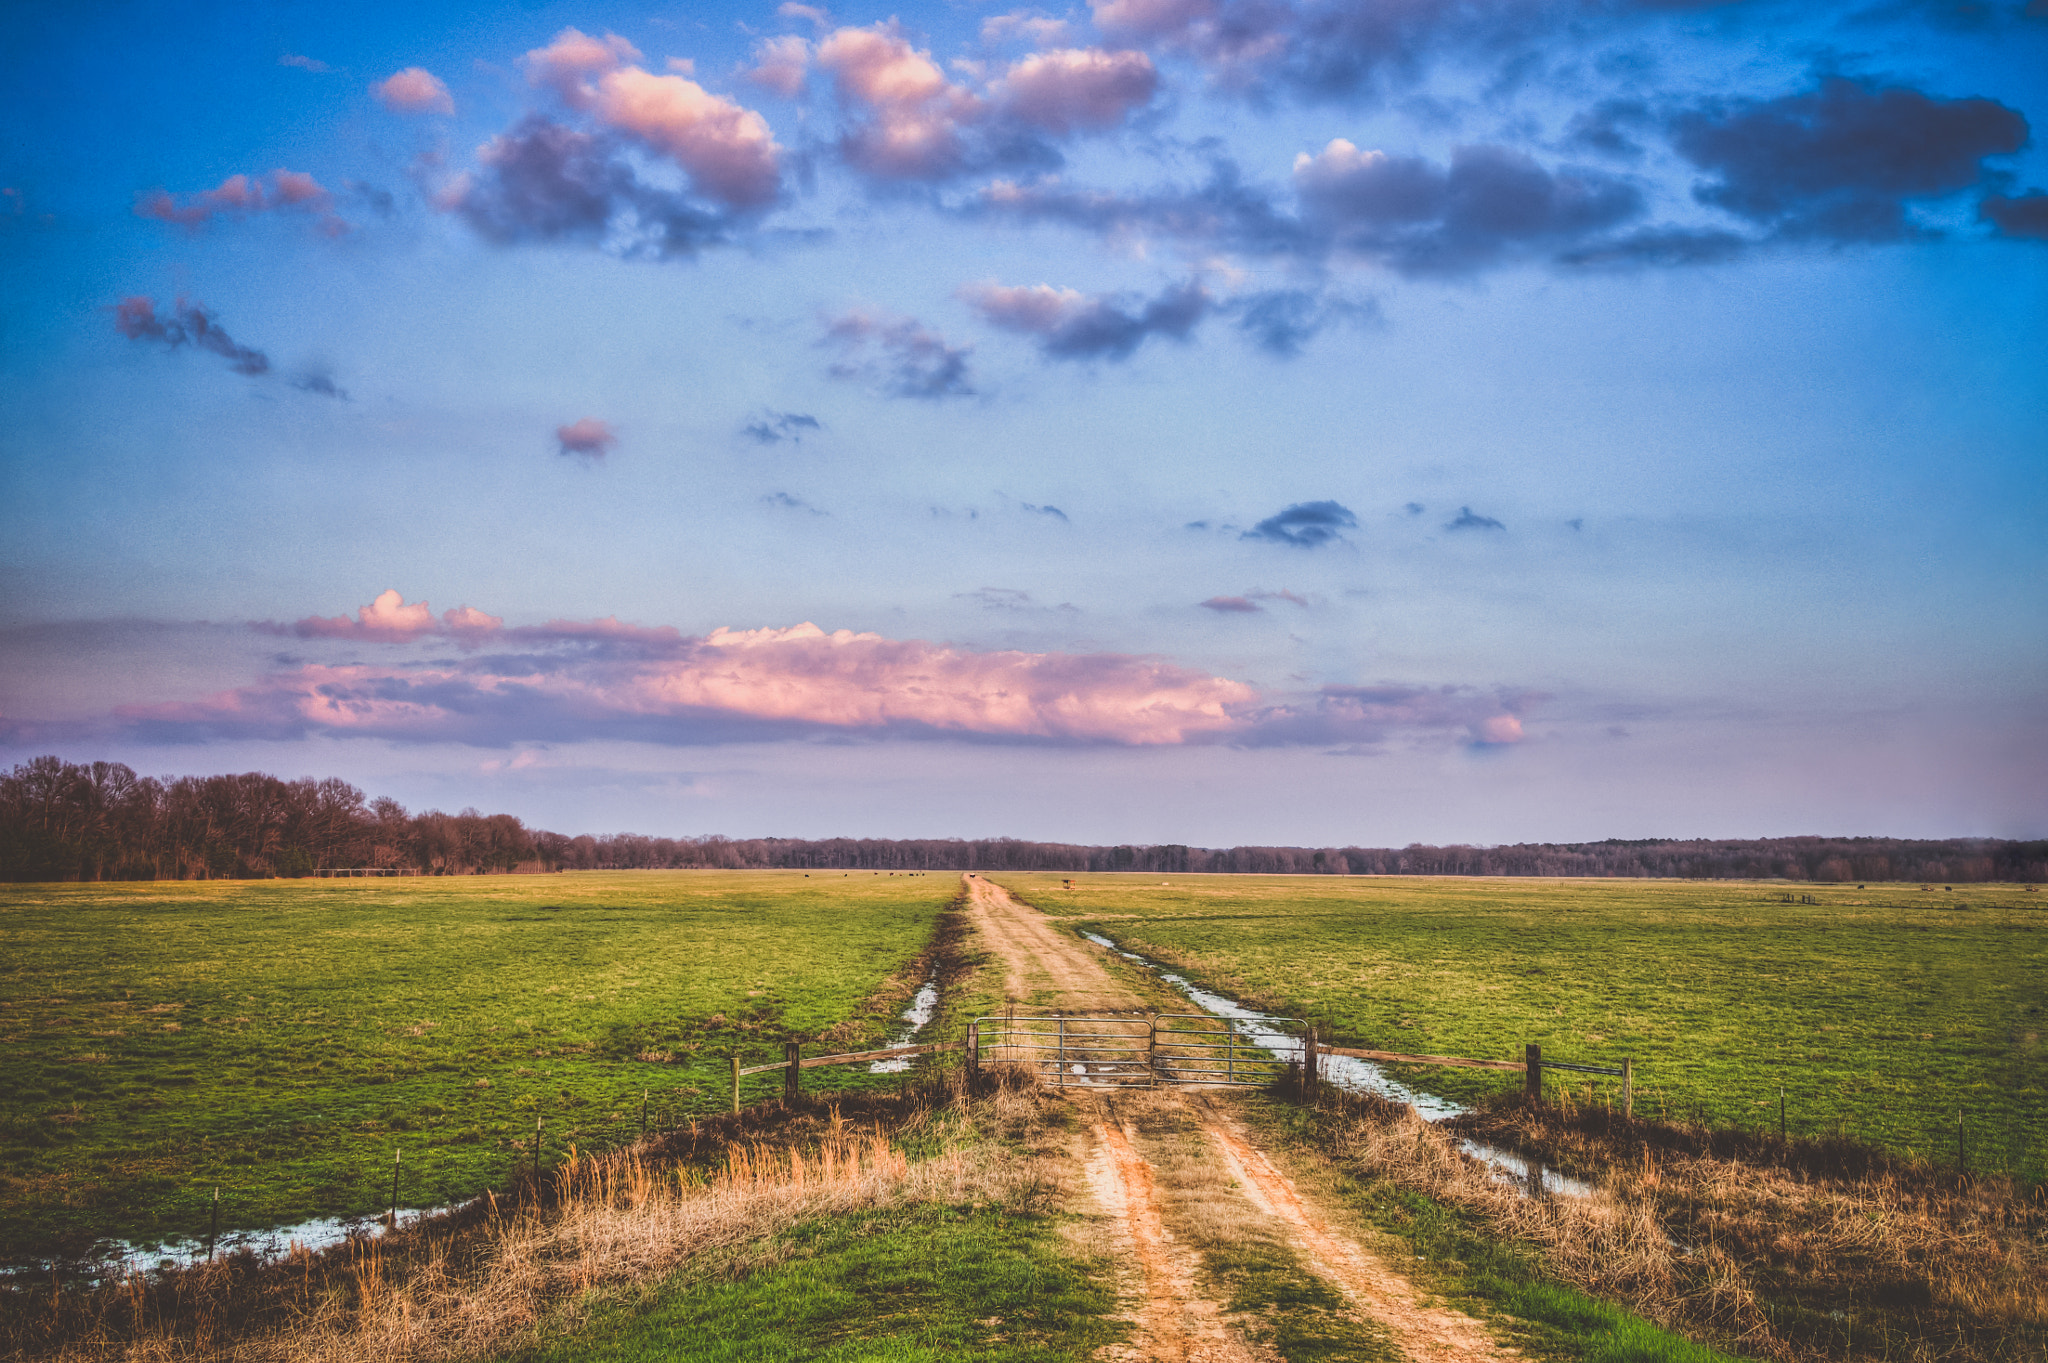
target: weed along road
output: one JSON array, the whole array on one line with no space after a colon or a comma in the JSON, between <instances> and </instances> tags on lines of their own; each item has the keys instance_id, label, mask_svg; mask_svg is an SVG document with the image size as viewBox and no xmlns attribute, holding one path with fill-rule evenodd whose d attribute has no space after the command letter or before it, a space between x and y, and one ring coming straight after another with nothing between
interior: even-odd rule
<instances>
[{"instance_id":1,"label":"weed along road","mask_svg":"<svg viewBox=\"0 0 2048 1363\"><path fill-rule=\"evenodd\" d=\"M1120 1087L1106 1081L1062 1089L1081 1112L1075 1163L1130 1298L1136 1334L1120 1356L1168 1363L1249 1363L1295 1352L1284 1345L1317 1346L1338 1357L1397 1357L1420 1362L1517 1357L1472 1316L1433 1302L1394 1268L1392 1256L1308 1194L1286 1170L1284 1159L1237 1117L1226 1094L1174 1087ZM1007 1001L1015 1009L1077 1016L1179 1011L1112 955L1060 927L986 878L967 876L969 919L980 946L1002 964ZM1264 1314L1246 1308L1262 1304L1279 1308Z\"/></svg>"}]
</instances>

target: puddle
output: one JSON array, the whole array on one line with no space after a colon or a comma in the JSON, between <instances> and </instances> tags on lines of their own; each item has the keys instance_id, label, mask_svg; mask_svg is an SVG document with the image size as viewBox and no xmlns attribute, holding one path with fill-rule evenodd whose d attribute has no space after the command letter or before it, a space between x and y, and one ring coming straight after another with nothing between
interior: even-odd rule
<instances>
[{"instance_id":1,"label":"puddle","mask_svg":"<svg viewBox=\"0 0 2048 1363\"><path fill-rule=\"evenodd\" d=\"M940 997L939 985L935 979L927 979L914 996L910 1006L901 1016L901 1023L886 1044L891 1047L911 1044L936 1013ZM909 1071L913 1062L913 1057L871 1061L868 1071L873 1074L903 1073Z\"/></svg>"},{"instance_id":2,"label":"puddle","mask_svg":"<svg viewBox=\"0 0 2048 1363\"><path fill-rule=\"evenodd\" d=\"M1272 1017L1201 987L1097 933L1084 931L1081 936L1154 973L1208 1014L1232 1020L1239 1035L1282 1059L1299 1059L1301 1042L1281 1029ZM1414 1108L1425 1121L1436 1122L1464 1114L1471 1109L1452 1100L1407 1086L1387 1076L1377 1063L1352 1057L1330 1055L1318 1057L1319 1072L1325 1081L1349 1091L1368 1093ZM1589 1196L1591 1185L1484 1142L1461 1137L1459 1149L1492 1168L1498 1181L1514 1184L1530 1195Z\"/></svg>"},{"instance_id":3,"label":"puddle","mask_svg":"<svg viewBox=\"0 0 2048 1363\"><path fill-rule=\"evenodd\" d=\"M0 1270L0 1284L21 1285L39 1281L46 1284L54 1271L70 1281L96 1285L137 1273L156 1273L187 1269L206 1262L209 1256L204 1236L157 1242L99 1241L87 1255L24 1265L17 1263ZM221 1233L213 1255L222 1259L247 1251L266 1263L284 1260L295 1252L316 1253L354 1240L373 1241L391 1233L385 1216L320 1217L287 1226ZM399 1230L466 1204L457 1203L423 1208L399 1208L396 1216Z\"/></svg>"}]
</instances>

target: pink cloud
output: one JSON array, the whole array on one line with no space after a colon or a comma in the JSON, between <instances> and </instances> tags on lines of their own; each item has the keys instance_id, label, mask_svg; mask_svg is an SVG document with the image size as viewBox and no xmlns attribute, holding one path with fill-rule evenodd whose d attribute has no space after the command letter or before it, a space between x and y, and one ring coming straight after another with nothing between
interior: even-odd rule
<instances>
[{"instance_id":1,"label":"pink cloud","mask_svg":"<svg viewBox=\"0 0 2048 1363\"><path fill-rule=\"evenodd\" d=\"M578 455L594 459L601 458L617 445L617 436L607 422L586 416L569 425L558 427L555 433L561 455Z\"/></svg>"},{"instance_id":2,"label":"pink cloud","mask_svg":"<svg viewBox=\"0 0 2048 1363\"><path fill-rule=\"evenodd\" d=\"M416 114L433 113L452 115L455 111L452 97L445 84L425 68L415 66L403 69L372 87L372 93L387 108L399 113Z\"/></svg>"},{"instance_id":3,"label":"pink cloud","mask_svg":"<svg viewBox=\"0 0 2048 1363\"><path fill-rule=\"evenodd\" d=\"M1044 47L1065 39L1069 27L1066 21L1048 17L1039 12L1020 10L984 19L979 34L983 43L992 45L1020 38L1035 46Z\"/></svg>"},{"instance_id":4,"label":"pink cloud","mask_svg":"<svg viewBox=\"0 0 2048 1363\"><path fill-rule=\"evenodd\" d=\"M1158 75L1149 57L1138 51L1091 49L1061 49L1033 54L1012 65L997 87L997 97L1005 112L1020 121L1059 136L1079 131L1101 131L1118 125L1132 110L1150 102L1158 88Z\"/></svg>"},{"instance_id":5,"label":"pink cloud","mask_svg":"<svg viewBox=\"0 0 2048 1363\"><path fill-rule=\"evenodd\" d=\"M927 52L915 50L893 21L866 28L841 28L817 45L817 64L833 73L841 101L862 115L842 140L842 153L857 168L880 177L906 179L933 178L957 171L965 159L961 128L984 117L985 102L964 87L948 81Z\"/></svg>"},{"instance_id":6,"label":"pink cloud","mask_svg":"<svg viewBox=\"0 0 2048 1363\"><path fill-rule=\"evenodd\" d=\"M1220 613L1261 613L1264 609L1248 598L1238 597L1216 596L1198 603L1202 607Z\"/></svg>"},{"instance_id":7,"label":"pink cloud","mask_svg":"<svg viewBox=\"0 0 2048 1363\"><path fill-rule=\"evenodd\" d=\"M428 741L515 742L624 734L670 742L706 742L817 730L911 736L967 736L1133 746L1173 745L1228 735L1242 726L1237 713L1257 701L1252 687L1153 659L1117 654L986 652L814 626L715 631L699 638L607 620L510 631L521 647L515 665L506 657L384 665L306 665L200 702L130 708L119 716L134 726L246 734L351 733ZM389 591L356 616L300 621L296 632L308 636L415 640L436 628L424 602L408 605Z\"/></svg>"},{"instance_id":8,"label":"pink cloud","mask_svg":"<svg viewBox=\"0 0 2048 1363\"><path fill-rule=\"evenodd\" d=\"M736 209L758 209L772 203L780 194L780 149L762 115L707 90L685 74L656 75L638 65L642 54L628 41L612 33L600 40L569 27L547 47L529 52L525 60L531 82L554 89L569 106L590 112L600 123L630 136L685 169L696 191Z\"/></svg>"},{"instance_id":9,"label":"pink cloud","mask_svg":"<svg viewBox=\"0 0 2048 1363\"><path fill-rule=\"evenodd\" d=\"M786 98L795 99L805 87L810 57L810 44L801 35L783 35L765 39L756 45L754 53L756 65L746 73L749 80Z\"/></svg>"},{"instance_id":10,"label":"pink cloud","mask_svg":"<svg viewBox=\"0 0 2048 1363\"><path fill-rule=\"evenodd\" d=\"M599 118L611 126L634 136L686 169L699 192L737 208L760 208L774 201L780 191L779 150L765 119L758 113L709 92L695 82L680 75L655 75L634 66L605 73L599 82L594 108Z\"/></svg>"},{"instance_id":11,"label":"pink cloud","mask_svg":"<svg viewBox=\"0 0 2048 1363\"><path fill-rule=\"evenodd\" d=\"M441 618L443 628L451 635L473 637L494 633L503 627L503 619L465 605L445 611Z\"/></svg>"},{"instance_id":12,"label":"pink cloud","mask_svg":"<svg viewBox=\"0 0 2048 1363\"><path fill-rule=\"evenodd\" d=\"M470 645L502 629L503 619L465 605L445 611L437 621L426 600L407 604L398 589L387 589L351 616L303 618L289 627L289 632L301 638L341 638L403 643L430 636L449 635ZM286 632L285 626L261 622L255 627L266 632Z\"/></svg>"},{"instance_id":13,"label":"pink cloud","mask_svg":"<svg viewBox=\"0 0 2048 1363\"><path fill-rule=\"evenodd\" d=\"M1487 718L1480 723L1476 737L1479 741L1489 745L1508 745L1520 742L1524 736L1520 718L1511 714L1499 714Z\"/></svg>"},{"instance_id":14,"label":"pink cloud","mask_svg":"<svg viewBox=\"0 0 2048 1363\"><path fill-rule=\"evenodd\" d=\"M608 34L601 40L587 35L572 27L563 29L548 47L528 52L524 60L531 83L553 88L568 102L582 108L596 96L589 79L641 59L642 55L629 41L615 34Z\"/></svg>"},{"instance_id":15,"label":"pink cloud","mask_svg":"<svg viewBox=\"0 0 2048 1363\"><path fill-rule=\"evenodd\" d=\"M435 630L436 624L432 611L424 600L408 605L397 589L387 589L367 605L360 607L354 617L309 617L296 622L292 629L300 638L339 637L371 639L394 642L407 641Z\"/></svg>"},{"instance_id":16,"label":"pink cloud","mask_svg":"<svg viewBox=\"0 0 2048 1363\"><path fill-rule=\"evenodd\" d=\"M1145 37L1166 37L1182 33L1192 26L1215 17L1218 7L1216 0L1089 0L1095 23L1106 32L1120 32Z\"/></svg>"},{"instance_id":17,"label":"pink cloud","mask_svg":"<svg viewBox=\"0 0 2048 1363\"><path fill-rule=\"evenodd\" d=\"M184 197L182 201L161 188L138 196L134 209L135 215L197 229L218 215L246 216L269 211L294 210L313 214L322 230L333 236L348 231L348 224L333 212L333 197L311 174L281 168L270 173L267 187L263 178L240 174L230 176L214 188Z\"/></svg>"}]
</instances>

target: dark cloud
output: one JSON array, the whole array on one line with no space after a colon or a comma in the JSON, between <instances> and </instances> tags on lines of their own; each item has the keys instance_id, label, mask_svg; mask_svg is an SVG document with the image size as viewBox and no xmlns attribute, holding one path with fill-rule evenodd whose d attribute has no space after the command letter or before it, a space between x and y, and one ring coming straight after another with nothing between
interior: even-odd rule
<instances>
[{"instance_id":1,"label":"dark cloud","mask_svg":"<svg viewBox=\"0 0 2048 1363\"><path fill-rule=\"evenodd\" d=\"M961 290L961 296L993 326L1038 337L1041 352L1050 359L1127 359L1146 338L1156 335L1184 341L1214 303L1198 281L1168 287L1149 301L1113 295L1092 295L1046 285L1008 286L988 283Z\"/></svg>"},{"instance_id":2,"label":"dark cloud","mask_svg":"<svg viewBox=\"0 0 2048 1363\"><path fill-rule=\"evenodd\" d=\"M951 345L943 336L906 317L879 317L859 311L828 320L821 344L836 348L842 357L827 370L834 377L872 383L888 395L932 400L976 394L968 366L973 347Z\"/></svg>"},{"instance_id":3,"label":"dark cloud","mask_svg":"<svg viewBox=\"0 0 2048 1363\"><path fill-rule=\"evenodd\" d=\"M180 300L168 316L159 316L152 298L138 296L125 299L113 309L115 327L130 340L153 341L174 349L187 345L224 357L235 372L252 376L266 374L272 366L265 352L235 343L213 314L200 305Z\"/></svg>"},{"instance_id":4,"label":"dark cloud","mask_svg":"<svg viewBox=\"0 0 2048 1363\"><path fill-rule=\"evenodd\" d=\"M1339 531L1356 528L1358 522L1351 511L1335 501L1316 501L1292 505L1281 512L1261 521L1240 536L1245 539L1262 539L1301 548L1316 548L1343 539Z\"/></svg>"},{"instance_id":5,"label":"dark cloud","mask_svg":"<svg viewBox=\"0 0 2048 1363\"><path fill-rule=\"evenodd\" d=\"M349 392L337 386L330 374L316 370L303 373L289 380L292 387L302 391L343 401L351 401Z\"/></svg>"},{"instance_id":6,"label":"dark cloud","mask_svg":"<svg viewBox=\"0 0 2048 1363\"><path fill-rule=\"evenodd\" d=\"M1655 128L1655 117L1647 102L1637 99L1609 99L1573 116L1565 131L1564 144L1569 149L1633 161L1640 160L1646 151L1640 137Z\"/></svg>"},{"instance_id":7,"label":"dark cloud","mask_svg":"<svg viewBox=\"0 0 2048 1363\"><path fill-rule=\"evenodd\" d=\"M1825 80L1814 91L1763 101L1724 102L1683 111L1668 121L1672 143L1683 156L1715 178L1696 187L1696 197L1785 237L1853 241L1884 241L1924 234L1905 214L1909 201L1937 198L1988 184L1984 158L2017 152L2028 140L2028 122L2017 110L1985 98L1938 99L1916 90L1836 78Z\"/></svg>"},{"instance_id":8,"label":"dark cloud","mask_svg":"<svg viewBox=\"0 0 2048 1363\"><path fill-rule=\"evenodd\" d=\"M1231 739L1237 745L1255 747L1306 744L1341 745L1341 751L1368 751L1392 740L1436 738L1482 748L1500 748L1523 740L1521 716L1546 697L1527 691L1489 691L1454 685L1432 687L1398 684L1367 686L1325 685L1307 702L1275 706L1256 715L1248 732Z\"/></svg>"},{"instance_id":9,"label":"dark cloud","mask_svg":"<svg viewBox=\"0 0 2048 1363\"><path fill-rule=\"evenodd\" d=\"M1222 614L1262 613L1264 608L1244 597L1232 597L1218 596L1196 603L1201 607Z\"/></svg>"},{"instance_id":10,"label":"dark cloud","mask_svg":"<svg viewBox=\"0 0 2048 1363\"><path fill-rule=\"evenodd\" d=\"M1462 273L1524 257L1546 258L1582 246L1641 216L1646 208L1640 189L1620 177L1592 169L1546 169L1528 154L1502 146L1470 146L1457 149L1446 166L1425 158L1362 150L1339 138L1317 155L1298 160L1294 177L1306 218L1321 228L1334 248L1381 261L1407 274Z\"/></svg>"},{"instance_id":11,"label":"dark cloud","mask_svg":"<svg viewBox=\"0 0 2048 1363\"><path fill-rule=\"evenodd\" d=\"M1058 180L1017 183L998 181L971 200L966 212L977 217L1021 223L1057 223L1115 240L1141 241L1156 238L1213 244L1223 249L1251 255L1314 255L1322 248L1314 231L1296 218L1277 210L1271 191L1245 182L1238 166L1227 158L1211 157L1207 182L1190 189L1169 186L1127 193L1092 190L1069 186Z\"/></svg>"},{"instance_id":12,"label":"dark cloud","mask_svg":"<svg viewBox=\"0 0 2048 1363\"><path fill-rule=\"evenodd\" d=\"M479 151L480 169L443 193L439 200L488 240L500 245L571 242L604 247L621 255L665 259L692 256L702 249L731 241L741 220L729 211L705 207L685 194L641 182L617 139L570 128L532 114Z\"/></svg>"},{"instance_id":13,"label":"dark cloud","mask_svg":"<svg viewBox=\"0 0 2048 1363\"><path fill-rule=\"evenodd\" d=\"M762 496L760 500L769 505L783 509L804 512L814 516L825 516L829 514L814 506L803 499L782 491L776 491Z\"/></svg>"},{"instance_id":14,"label":"dark cloud","mask_svg":"<svg viewBox=\"0 0 2048 1363\"><path fill-rule=\"evenodd\" d=\"M1357 301L1339 297L1322 290L1286 289L1265 291L1231 299L1226 309L1234 315L1239 331L1265 352L1285 359L1298 355L1308 341L1335 322L1366 324L1380 320L1379 306L1372 300Z\"/></svg>"},{"instance_id":15,"label":"dark cloud","mask_svg":"<svg viewBox=\"0 0 2048 1363\"><path fill-rule=\"evenodd\" d=\"M742 428L743 433L764 446L786 440L801 444L803 431L822 431L821 423L814 417L804 414L768 411Z\"/></svg>"},{"instance_id":16,"label":"dark cloud","mask_svg":"<svg viewBox=\"0 0 2048 1363\"><path fill-rule=\"evenodd\" d=\"M2048 191L2030 190L2015 197L2000 195L1987 196L1979 206L1979 217L1993 225L2000 236L2020 239L2048 240Z\"/></svg>"},{"instance_id":17,"label":"dark cloud","mask_svg":"<svg viewBox=\"0 0 2048 1363\"><path fill-rule=\"evenodd\" d=\"M973 592L956 594L956 599L967 600L989 610L1011 613L1080 613L1080 608L1070 603L1062 603L1056 606L1047 606L1037 603L1029 592L1018 589L983 587Z\"/></svg>"},{"instance_id":18,"label":"dark cloud","mask_svg":"<svg viewBox=\"0 0 2048 1363\"><path fill-rule=\"evenodd\" d=\"M1504 530L1505 526L1499 520L1474 513L1468 506L1464 506L1457 517L1446 523L1444 528L1449 531L1476 530Z\"/></svg>"},{"instance_id":19,"label":"dark cloud","mask_svg":"<svg viewBox=\"0 0 2048 1363\"><path fill-rule=\"evenodd\" d=\"M618 437L607 422L595 418L585 417L571 424L556 428L555 434L559 453L565 456L581 456L594 460L603 458L618 444Z\"/></svg>"},{"instance_id":20,"label":"dark cloud","mask_svg":"<svg viewBox=\"0 0 2048 1363\"><path fill-rule=\"evenodd\" d=\"M1025 511L1054 518L1064 523L1069 521L1069 517L1059 507L1048 505L1038 505L1027 503L1019 503Z\"/></svg>"},{"instance_id":21,"label":"dark cloud","mask_svg":"<svg viewBox=\"0 0 2048 1363\"><path fill-rule=\"evenodd\" d=\"M1426 505L1411 501L1404 506L1404 510L1410 517L1418 517L1427 510Z\"/></svg>"}]
</instances>

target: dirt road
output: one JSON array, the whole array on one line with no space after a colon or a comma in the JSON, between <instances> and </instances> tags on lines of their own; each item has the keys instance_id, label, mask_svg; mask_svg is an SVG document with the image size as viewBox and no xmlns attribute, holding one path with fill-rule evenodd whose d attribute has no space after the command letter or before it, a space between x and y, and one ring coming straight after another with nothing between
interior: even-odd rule
<instances>
[{"instance_id":1,"label":"dirt road","mask_svg":"<svg viewBox=\"0 0 2048 1363\"><path fill-rule=\"evenodd\" d=\"M1276 1314L1231 1309L1225 1298L1245 1298L1236 1265L1278 1247L1337 1294L1333 1319L1340 1329L1347 1317L1373 1346L1355 1357L1392 1350L1414 1363L1517 1359L1471 1316L1431 1301L1360 1238L1342 1229L1283 1171L1219 1094L1163 1088L1152 1090L1068 1090L1082 1110L1089 1137L1082 1158L1088 1195L1142 1300L1133 1305L1136 1338L1124 1358L1169 1363L1252 1363L1280 1359ZM1008 997L1035 1010L1080 1013L1127 1011L1147 1006L1139 991L1116 980L1103 953L980 877L968 877L970 919L983 947L1003 963Z\"/></svg>"},{"instance_id":2,"label":"dirt road","mask_svg":"<svg viewBox=\"0 0 2048 1363\"><path fill-rule=\"evenodd\" d=\"M969 892L969 918L984 947L1005 964L1005 991L1008 1001L1042 1011L1094 1013L1140 1010L1146 1002L1136 991L1114 979L1106 967L1106 955L1080 941L1036 911L1018 902L999 886L977 876L964 878Z\"/></svg>"}]
</instances>

